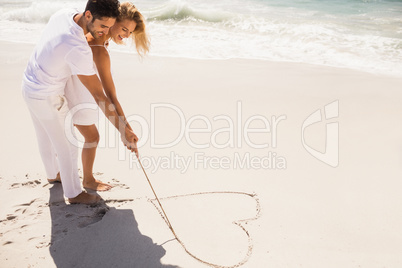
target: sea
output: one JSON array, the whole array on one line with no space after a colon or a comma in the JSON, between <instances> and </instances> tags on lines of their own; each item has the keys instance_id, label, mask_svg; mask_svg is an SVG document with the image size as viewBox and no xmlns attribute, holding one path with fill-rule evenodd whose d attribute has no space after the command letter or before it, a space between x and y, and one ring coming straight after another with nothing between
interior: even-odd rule
<instances>
[{"instance_id":1,"label":"sea","mask_svg":"<svg viewBox=\"0 0 402 268\"><path fill-rule=\"evenodd\" d=\"M203 59L253 59L282 62L294 62L339 67L392 76L402 77L402 0L140 0L133 2L147 20L147 29L151 42L150 56L177 57ZM28 43L36 43L45 25L52 14L62 8L75 8L81 11L85 8L86 1L36 0L0 0L0 40ZM128 43L127 46L112 45L111 49L129 53L137 53Z\"/></svg>"}]
</instances>

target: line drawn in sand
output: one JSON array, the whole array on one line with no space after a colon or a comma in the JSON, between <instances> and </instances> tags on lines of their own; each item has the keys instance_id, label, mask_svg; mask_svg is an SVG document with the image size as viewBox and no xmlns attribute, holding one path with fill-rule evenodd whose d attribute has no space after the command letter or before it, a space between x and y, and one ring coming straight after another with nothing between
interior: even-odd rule
<instances>
[{"instance_id":1,"label":"line drawn in sand","mask_svg":"<svg viewBox=\"0 0 402 268\"><path fill-rule=\"evenodd\" d=\"M184 243L172 229L169 221L167 220L163 211L158 205L157 199L148 199L148 201L152 203L157 210L160 215L171 230L175 238L185 251L188 254L193 258L202 263L216 268L232 268L239 267L243 265L248 261L252 254L253 248L253 242L252 238L250 234L247 230L244 225L251 221L257 220L260 216L261 212L261 206L258 198L256 194L252 194L244 192L224 191L214 191L210 192L203 192L172 196L159 198L162 200L167 200L183 198L188 197L207 195L242 195L247 197L251 197L256 203L256 213L254 217L243 219L236 220L231 223L240 228L244 233L247 237L248 243L247 251L243 259L235 264L231 265L222 265L213 263L205 260L190 251Z\"/></svg>"}]
</instances>

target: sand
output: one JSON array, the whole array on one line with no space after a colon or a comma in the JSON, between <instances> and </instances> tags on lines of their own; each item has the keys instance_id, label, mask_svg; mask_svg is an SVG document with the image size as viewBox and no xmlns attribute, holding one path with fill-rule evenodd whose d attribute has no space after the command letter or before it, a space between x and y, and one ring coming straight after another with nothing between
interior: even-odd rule
<instances>
[{"instance_id":1,"label":"sand","mask_svg":"<svg viewBox=\"0 0 402 268\"><path fill-rule=\"evenodd\" d=\"M105 201L97 206L69 205L64 198L60 184L48 184L38 150L33 126L20 91L22 73L34 46L1 41L0 46L1 86L0 113L1 132L0 145L0 267L209 267L206 263L226 267L401 267L402 233L401 189L402 163L401 93L402 79L344 69L303 64L234 59L226 60L206 60L154 57L146 57L141 61L134 55L112 52L113 74L122 106L143 143L140 149L143 164L176 233L189 252L199 260L190 256L176 240L165 222L148 183L134 156L123 150L114 128L102 118L99 124L101 139L94 170L96 178L115 185L110 192L99 193Z\"/></svg>"}]
</instances>

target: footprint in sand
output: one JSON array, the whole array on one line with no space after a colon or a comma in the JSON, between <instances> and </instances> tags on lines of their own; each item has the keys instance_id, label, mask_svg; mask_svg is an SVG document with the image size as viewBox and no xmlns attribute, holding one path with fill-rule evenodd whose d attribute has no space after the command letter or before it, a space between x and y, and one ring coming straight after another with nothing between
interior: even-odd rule
<instances>
[{"instance_id":1,"label":"footprint in sand","mask_svg":"<svg viewBox=\"0 0 402 268\"><path fill-rule=\"evenodd\" d=\"M5 224L13 223L24 214L28 211L28 212L32 212L28 215L31 216L35 216L42 213L42 211L41 210L37 211L36 209L30 211L29 208L37 199L35 199L31 201L30 202L21 204L16 206L17 208L14 212L13 214L8 214L5 219L1 220L0 219L0 223ZM23 226L19 228L27 227L26 226L26 225Z\"/></svg>"},{"instance_id":2,"label":"footprint in sand","mask_svg":"<svg viewBox=\"0 0 402 268\"><path fill-rule=\"evenodd\" d=\"M112 206L117 208L123 206L129 202L133 202L135 200L133 199L109 199L104 202L107 204L113 205Z\"/></svg>"},{"instance_id":3,"label":"footprint in sand","mask_svg":"<svg viewBox=\"0 0 402 268\"><path fill-rule=\"evenodd\" d=\"M20 204L15 206L14 212L7 215L4 219L0 220L0 227L2 231L0 238L0 245L6 246L15 243L13 242L24 243L28 242L30 243L34 243L36 247L43 247L48 246L48 242L42 234L36 237L31 237L25 241L20 240L28 236L20 234L31 234L35 233L35 225L40 219L43 212L43 200L34 199L29 202Z\"/></svg>"},{"instance_id":4,"label":"footprint in sand","mask_svg":"<svg viewBox=\"0 0 402 268\"><path fill-rule=\"evenodd\" d=\"M112 178L112 183L109 183L114 187L116 187L124 189L130 189L130 187L123 183L120 183L120 181L114 178Z\"/></svg>"},{"instance_id":5,"label":"footprint in sand","mask_svg":"<svg viewBox=\"0 0 402 268\"><path fill-rule=\"evenodd\" d=\"M10 187L9 189L13 189L23 187L36 187L41 184L41 183L40 179L35 179L31 178L29 174L26 174L25 177L25 181L23 182L13 183Z\"/></svg>"},{"instance_id":6,"label":"footprint in sand","mask_svg":"<svg viewBox=\"0 0 402 268\"><path fill-rule=\"evenodd\" d=\"M64 238L60 234L66 235L70 230L76 230L78 226L78 228L84 228L97 223L97 222L101 221L106 214L110 210L109 204L118 205L133 201L133 199L114 199L110 200L107 200L95 205L84 205L80 204L72 205L68 205L64 203L57 203L51 204L50 210L53 218L58 218L63 217L63 220L58 220L57 224L53 224L52 229L52 242L56 241Z\"/></svg>"},{"instance_id":7,"label":"footprint in sand","mask_svg":"<svg viewBox=\"0 0 402 268\"><path fill-rule=\"evenodd\" d=\"M95 206L79 204L69 205L63 201L61 202L53 202L49 204L50 211L52 222L53 222L52 227L51 243L61 240L72 230L76 230L78 228L76 227L83 228L97 222L101 220L103 216L106 212L105 208L106 206L102 203Z\"/></svg>"},{"instance_id":8,"label":"footprint in sand","mask_svg":"<svg viewBox=\"0 0 402 268\"><path fill-rule=\"evenodd\" d=\"M93 214L89 216L85 216L86 219L78 224L79 229L80 228L84 228L88 226L96 223L102 220L102 219L105 215L109 209L107 206L100 206L102 207L98 207L93 213Z\"/></svg>"}]
</instances>

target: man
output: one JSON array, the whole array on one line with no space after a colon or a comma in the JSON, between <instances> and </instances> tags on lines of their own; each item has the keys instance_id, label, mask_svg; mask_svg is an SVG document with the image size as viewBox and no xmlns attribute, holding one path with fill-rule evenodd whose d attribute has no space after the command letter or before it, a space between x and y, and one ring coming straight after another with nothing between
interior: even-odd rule
<instances>
[{"instance_id":1,"label":"man","mask_svg":"<svg viewBox=\"0 0 402 268\"><path fill-rule=\"evenodd\" d=\"M78 148L67 139L65 132L72 131L72 125L65 124L65 120L68 110L67 102L64 96L64 89L68 78L72 75L77 75L81 81L85 85L107 117L121 133L123 143L132 151L138 154L136 146L138 139L131 129L118 116L110 101L105 95L100 82L94 70L92 52L84 36L89 32L94 38L98 38L108 33L109 28L114 25L115 19L119 14L119 2L115 0L89 0L84 13L79 14L74 10L62 10L54 14L50 19L29 61L24 74L22 87L23 95L29 109L34 125L41 155L49 181L56 181L61 179L64 193L70 203L79 203L90 204L98 202L101 198L97 195L89 194L82 190L77 167Z\"/></svg>"}]
</instances>

